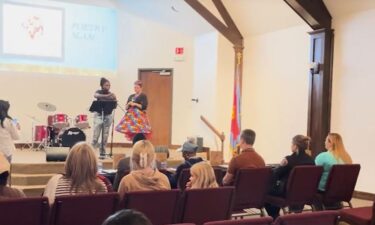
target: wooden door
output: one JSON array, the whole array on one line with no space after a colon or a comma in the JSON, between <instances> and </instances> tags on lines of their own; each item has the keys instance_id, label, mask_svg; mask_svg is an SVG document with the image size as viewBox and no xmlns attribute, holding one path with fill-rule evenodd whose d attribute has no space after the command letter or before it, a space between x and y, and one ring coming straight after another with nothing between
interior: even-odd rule
<instances>
[{"instance_id":1,"label":"wooden door","mask_svg":"<svg viewBox=\"0 0 375 225\"><path fill-rule=\"evenodd\" d=\"M151 140L154 146L159 145L165 145L167 146L171 144L172 114L172 101L173 79L171 70L167 71L170 75L165 75L166 73L161 73L164 75L160 75L160 72L156 71L146 70L139 70L139 78L143 84L143 93L147 94L148 100L148 107L146 112L148 116L151 125L152 131L152 136Z\"/></svg>"}]
</instances>

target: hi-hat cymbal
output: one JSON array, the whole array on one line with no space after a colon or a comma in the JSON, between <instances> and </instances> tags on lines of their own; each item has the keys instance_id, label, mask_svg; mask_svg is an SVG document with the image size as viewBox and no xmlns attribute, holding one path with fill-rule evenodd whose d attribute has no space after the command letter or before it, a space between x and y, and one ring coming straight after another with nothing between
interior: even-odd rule
<instances>
[{"instance_id":1,"label":"hi-hat cymbal","mask_svg":"<svg viewBox=\"0 0 375 225\"><path fill-rule=\"evenodd\" d=\"M56 111L56 106L55 106L52 104L45 102L41 102L36 105L41 109L45 111L50 111L48 112Z\"/></svg>"}]
</instances>

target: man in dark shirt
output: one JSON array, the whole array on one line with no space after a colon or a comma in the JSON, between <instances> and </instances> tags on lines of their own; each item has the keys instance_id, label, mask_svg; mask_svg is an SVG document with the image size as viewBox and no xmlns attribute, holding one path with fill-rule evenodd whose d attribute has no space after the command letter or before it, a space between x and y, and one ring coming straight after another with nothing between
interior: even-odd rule
<instances>
[{"instance_id":1,"label":"man in dark shirt","mask_svg":"<svg viewBox=\"0 0 375 225\"><path fill-rule=\"evenodd\" d=\"M177 167L175 175L170 179L172 189L173 188L177 188L177 184L180 176L183 169L187 169L189 168L196 163L203 161L204 160L200 157L198 157L197 158L196 153L198 149L198 146L190 141L186 141L182 146L181 149L182 155L185 160L184 163L181 164Z\"/></svg>"},{"instance_id":2,"label":"man in dark shirt","mask_svg":"<svg viewBox=\"0 0 375 225\"><path fill-rule=\"evenodd\" d=\"M104 116L103 114L98 112L94 112L94 116L93 135L92 145L95 149L99 147L100 151L100 155L103 157L106 153L105 148L109 134L109 130L113 120L112 113L105 113L104 111ZM110 87L110 81L105 78L101 78L100 82L101 90L97 90L94 95L94 96L97 100L104 101L116 101L116 96L112 93L109 91ZM98 139L99 141L100 134L102 134L102 142L103 143L99 144Z\"/></svg>"},{"instance_id":3,"label":"man in dark shirt","mask_svg":"<svg viewBox=\"0 0 375 225\"><path fill-rule=\"evenodd\" d=\"M229 164L227 172L223 179L223 184L228 185L232 184L239 169L246 168L258 168L265 167L265 163L263 159L260 155L256 153L253 147L256 135L254 131L250 129L246 129L242 131L240 138L240 143L239 143L241 151L239 155L232 158Z\"/></svg>"}]
</instances>

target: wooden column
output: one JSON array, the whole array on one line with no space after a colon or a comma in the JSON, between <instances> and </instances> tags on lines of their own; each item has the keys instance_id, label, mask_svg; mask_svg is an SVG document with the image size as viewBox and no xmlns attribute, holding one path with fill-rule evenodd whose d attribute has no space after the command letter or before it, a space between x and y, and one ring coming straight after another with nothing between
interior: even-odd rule
<instances>
[{"instance_id":1,"label":"wooden column","mask_svg":"<svg viewBox=\"0 0 375 225\"><path fill-rule=\"evenodd\" d=\"M310 61L311 67L309 77L310 82L309 87L309 100L308 123L308 129L307 134L312 138L311 149L314 157L315 156L325 149L324 146L324 142L327 135L330 132L331 104L332 74L333 37L333 29L320 29L310 33L311 48L310 51Z\"/></svg>"},{"instance_id":2,"label":"wooden column","mask_svg":"<svg viewBox=\"0 0 375 225\"><path fill-rule=\"evenodd\" d=\"M307 135L311 137L312 140L310 148L312 151L313 156L315 156L324 150L324 142L327 135L330 131L331 103L332 70L333 52L333 31L331 28L332 18L323 0L284 0L314 31L309 33L310 35L310 59L311 67L309 77L309 99Z\"/></svg>"},{"instance_id":3,"label":"wooden column","mask_svg":"<svg viewBox=\"0 0 375 225\"><path fill-rule=\"evenodd\" d=\"M244 47L240 45L241 46L234 46L235 56L235 75L234 77L236 82L236 80L238 76L240 87L240 93L242 97L242 85L243 63L243 53Z\"/></svg>"}]
</instances>

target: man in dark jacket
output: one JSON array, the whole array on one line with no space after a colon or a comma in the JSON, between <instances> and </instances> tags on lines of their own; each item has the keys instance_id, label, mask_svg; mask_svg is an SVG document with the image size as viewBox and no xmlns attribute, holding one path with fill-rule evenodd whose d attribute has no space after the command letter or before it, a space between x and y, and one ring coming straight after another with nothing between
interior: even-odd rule
<instances>
[{"instance_id":1,"label":"man in dark jacket","mask_svg":"<svg viewBox=\"0 0 375 225\"><path fill-rule=\"evenodd\" d=\"M180 176L183 169L187 169L189 168L196 163L203 161L204 160L200 157L196 157L196 153L198 149L198 146L190 141L186 141L182 146L180 150L182 153L183 158L185 159L184 163L181 164L177 167L175 175L170 179L172 189L173 188L177 188L177 184Z\"/></svg>"}]
</instances>

